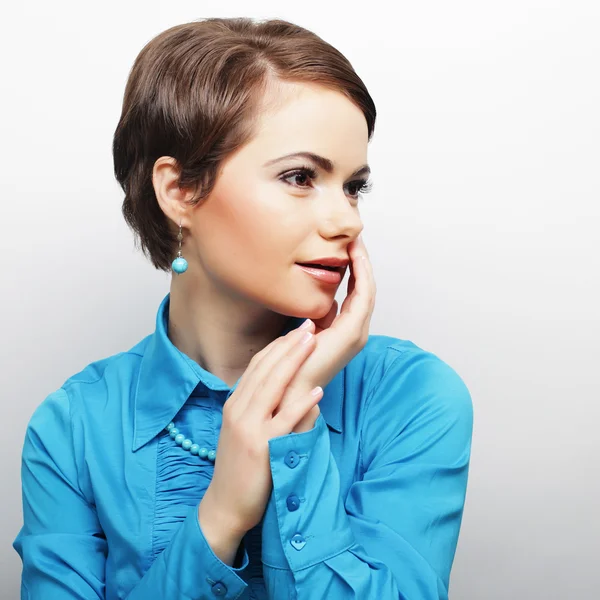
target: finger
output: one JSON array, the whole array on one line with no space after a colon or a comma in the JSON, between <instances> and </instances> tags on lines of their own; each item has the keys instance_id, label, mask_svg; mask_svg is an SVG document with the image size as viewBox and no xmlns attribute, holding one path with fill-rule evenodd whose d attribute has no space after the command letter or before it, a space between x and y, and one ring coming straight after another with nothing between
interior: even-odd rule
<instances>
[{"instance_id":1,"label":"finger","mask_svg":"<svg viewBox=\"0 0 600 600\"><path fill-rule=\"evenodd\" d=\"M355 276L353 263L351 263L350 268L350 275L348 280L347 291L346 296L342 304L340 312L344 312L347 311L352 297L354 293L356 277Z\"/></svg>"},{"instance_id":2,"label":"finger","mask_svg":"<svg viewBox=\"0 0 600 600\"><path fill-rule=\"evenodd\" d=\"M268 373L270 373L274 365L278 364L282 357L289 352L304 335L305 333L314 331L314 323L309 320L310 328L303 330L297 328L278 338L253 358L245 371L236 391L229 400L236 396L235 401L230 405L230 409L234 407L237 414L245 410L253 395L255 390L260 384Z\"/></svg>"},{"instance_id":3,"label":"finger","mask_svg":"<svg viewBox=\"0 0 600 600\"><path fill-rule=\"evenodd\" d=\"M359 252L360 255L365 255L368 259L369 257L369 253L366 247L363 236L359 235L357 239L355 241L354 249Z\"/></svg>"},{"instance_id":4,"label":"finger","mask_svg":"<svg viewBox=\"0 0 600 600\"><path fill-rule=\"evenodd\" d=\"M270 363L271 370L261 372L262 378L253 389L252 396L247 405L245 413L251 420L256 418L262 421L271 416L288 390L291 382L295 377L302 365L316 346L315 336L311 335L310 339L296 341L295 345L276 362Z\"/></svg>"},{"instance_id":5,"label":"finger","mask_svg":"<svg viewBox=\"0 0 600 600\"><path fill-rule=\"evenodd\" d=\"M364 243L359 239L357 244L352 250L351 254L353 258L353 271L355 275L354 289L348 307L349 312L355 313L357 317L361 315L366 316L370 311L373 287L374 280L373 280L371 264Z\"/></svg>"},{"instance_id":6,"label":"finger","mask_svg":"<svg viewBox=\"0 0 600 600\"><path fill-rule=\"evenodd\" d=\"M363 255L367 258L362 260L363 266L365 267L364 271L366 271L366 293L369 295L371 307L371 313L374 307L376 292L376 284L374 274L373 265L366 247L361 236L361 242L363 250Z\"/></svg>"},{"instance_id":7,"label":"finger","mask_svg":"<svg viewBox=\"0 0 600 600\"><path fill-rule=\"evenodd\" d=\"M373 267L368 250L362 236L359 236L359 244L362 250L362 255L366 256L366 260L363 260L364 265L365 263L368 279L368 286L370 289L372 297L374 298L376 291L376 286Z\"/></svg>"},{"instance_id":8,"label":"finger","mask_svg":"<svg viewBox=\"0 0 600 600\"><path fill-rule=\"evenodd\" d=\"M365 278L366 274L363 256L359 244L355 242L350 251L351 265L351 279L348 283L348 293L342 305L341 313L352 313L352 315L360 315L361 309L365 309L366 305L365 292Z\"/></svg>"},{"instance_id":9,"label":"finger","mask_svg":"<svg viewBox=\"0 0 600 600\"><path fill-rule=\"evenodd\" d=\"M283 344L287 344L293 338L299 334L295 333L300 330L300 327L288 331L287 334L278 337L253 356L241 379L237 389L239 389L243 387L249 378L251 373L256 369L263 359L273 351L275 347L279 347ZM314 331L314 323L309 319L308 318L301 326L306 328L304 330L312 332Z\"/></svg>"},{"instance_id":10,"label":"finger","mask_svg":"<svg viewBox=\"0 0 600 600\"><path fill-rule=\"evenodd\" d=\"M297 424L323 397L323 389L319 387L313 390L309 393L298 398L293 402L289 402L272 418L267 427L268 435L269 439L280 436L289 434Z\"/></svg>"},{"instance_id":11,"label":"finger","mask_svg":"<svg viewBox=\"0 0 600 600\"><path fill-rule=\"evenodd\" d=\"M352 266L353 286L349 285L349 292L344 301L338 318L332 325L333 330L353 336L358 334L364 339L364 331L369 325L370 319L374 306L374 280L370 271L370 262L367 254L363 253L361 243L357 239L349 250Z\"/></svg>"},{"instance_id":12,"label":"finger","mask_svg":"<svg viewBox=\"0 0 600 600\"><path fill-rule=\"evenodd\" d=\"M317 331L326 329L330 327L332 323L335 319L337 315L338 307L338 302L334 299L329 311L325 316L321 318L314 321Z\"/></svg>"}]
</instances>

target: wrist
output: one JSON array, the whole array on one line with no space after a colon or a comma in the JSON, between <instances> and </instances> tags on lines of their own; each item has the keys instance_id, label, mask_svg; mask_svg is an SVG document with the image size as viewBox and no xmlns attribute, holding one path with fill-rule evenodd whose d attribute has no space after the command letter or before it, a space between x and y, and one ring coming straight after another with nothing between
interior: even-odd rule
<instances>
[{"instance_id":1,"label":"wrist","mask_svg":"<svg viewBox=\"0 0 600 600\"><path fill-rule=\"evenodd\" d=\"M239 550L245 531L235 527L232 519L223 514L222 510L213 502L211 493L209 495L210 485L198 508L198 519L200 528L206 540L217 557L229 566L233 565Z\"/></svg>"}]
</instances>

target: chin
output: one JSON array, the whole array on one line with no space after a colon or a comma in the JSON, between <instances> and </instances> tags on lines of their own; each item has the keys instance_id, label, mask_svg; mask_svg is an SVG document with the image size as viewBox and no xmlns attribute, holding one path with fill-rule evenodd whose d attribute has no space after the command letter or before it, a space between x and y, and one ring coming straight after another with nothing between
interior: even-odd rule
<instances>
[{"instance_id":1,"label":"chin","mask_svg":"<svg viewBox=\"0 0 600 600\"><path fill-rule=\"evenodd\" d=\"M320 294L316 294L312 297L306 297L301 300L294 299L286 309L282 312L293 317L304 318L309 318L313 320L317 320L323 318L330 312L335 298L335 294L330 295Z\"/></svg>"}]
</instances>

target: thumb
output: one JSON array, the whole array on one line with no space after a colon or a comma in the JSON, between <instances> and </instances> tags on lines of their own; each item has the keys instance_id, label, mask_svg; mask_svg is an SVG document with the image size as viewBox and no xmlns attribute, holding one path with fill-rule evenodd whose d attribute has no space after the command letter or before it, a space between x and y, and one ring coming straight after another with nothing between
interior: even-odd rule
<instances>
[{"instance_id":1,"label":"thumb","mask_svg":"<svg viewBox=\"0 0 600 600\"><path fill-rule=\"evenodd\" d=\"M328 313L323 317L314 321L316 328L316 333L329 328L337 316L338 306L338 302L334 299L331 307Z\"/></svg>"}]
</instances>

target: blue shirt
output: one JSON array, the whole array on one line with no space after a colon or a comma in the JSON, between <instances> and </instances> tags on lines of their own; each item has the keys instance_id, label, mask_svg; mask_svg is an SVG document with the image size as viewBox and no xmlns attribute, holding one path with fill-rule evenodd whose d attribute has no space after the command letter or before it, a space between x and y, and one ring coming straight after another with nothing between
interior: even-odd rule
<instances>
[{"instance_id":1,"label":"blue shirt","mask_svg":"<svg viewBox=\"0 0 600 600\"><path fill-rule=\"evenodd\" d=\"M474 412L469 391L457 373L438 357L408 341L382 335L370 335L366 346L326 385L314 429L269 439L273 489L261 523L246 533L233 566L226 565L212 552L199 525L197 509L216 465L178 446L164 428L173 420L182 433L207 449L217 448L223 405L234 390L177 349L167 337L169 293L158 308L155 331L127 351L91 363L44 399L34 412L27 427L22 455L23 526L12 544L23 561L21 600L105 599L110 600L283 599L446 600L466 494ZM291 318L283 333L299 326L305 319Z\"/></svg>"}]
</instances>

